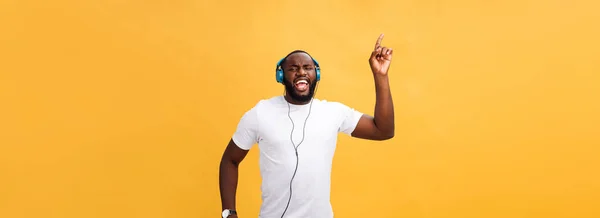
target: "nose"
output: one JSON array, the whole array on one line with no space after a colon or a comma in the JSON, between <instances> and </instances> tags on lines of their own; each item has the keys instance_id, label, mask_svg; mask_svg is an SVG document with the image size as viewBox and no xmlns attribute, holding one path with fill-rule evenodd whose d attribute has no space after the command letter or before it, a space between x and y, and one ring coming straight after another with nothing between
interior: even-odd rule
<instances>
[{"instance_id":1,"label":"nose","mask_svg":"<svg viewBox=\"0 0 600 218\"><path fill-rule=\"evenodd\" d=\"M296 76L299 77L306 77L308 74L307 70L306 70L303 68L298 68L300 69L296 72Z\"/></svg>"}]
</instances>

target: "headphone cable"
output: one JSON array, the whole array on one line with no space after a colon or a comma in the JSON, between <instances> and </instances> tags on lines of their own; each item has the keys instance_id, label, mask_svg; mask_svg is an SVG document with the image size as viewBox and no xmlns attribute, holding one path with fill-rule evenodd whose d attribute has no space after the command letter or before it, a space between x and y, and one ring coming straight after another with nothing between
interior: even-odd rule
<instances>
[{"instance_id":1,"label":"headphone cable","mask_svg":"<svg viewBox=\"0 0 600 218\"><path fill-rule=\"evenodd\" d=\"M307 121L310 116L310 115L312 108L312 104L314 97L314 94L313 97L311 100L308 114L306 118L303 126L302 139L298 145L297 144L297 147L293 141L293 133L295 124L294 123L292 118L291 117L290 113L291 109L290 107L290 103L288 101L288 116L292 124L292 130L290 134L290 140L294 148L295 153L296 157L296 164L294 172L290 182L290 193L288 201L284 211L282 214L281 218L283 218L288 208L291 201L292 193L292 184L294 179L297 172L299 161L298 150L297 150L304 140L305 136L305 129ZM313 93L316 94L316 90L315 93Z\"/></svg>"}]
</instances>

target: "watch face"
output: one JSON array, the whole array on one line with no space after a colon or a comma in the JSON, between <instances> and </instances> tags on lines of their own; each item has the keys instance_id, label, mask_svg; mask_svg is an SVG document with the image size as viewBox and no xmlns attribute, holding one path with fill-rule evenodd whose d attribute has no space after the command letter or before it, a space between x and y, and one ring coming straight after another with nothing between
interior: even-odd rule
<instances>
[{"instance_id":1,"label":"watch face","mask_svg":"<svg viewBox=\"0 0 600 218\"><path fill-rule=\"evenodd\" d=\"M225 209L222 213L222 217L224 218L226 218L230 215L230 211L226 209L226 211Z\"/></svg>"}]
</instances>

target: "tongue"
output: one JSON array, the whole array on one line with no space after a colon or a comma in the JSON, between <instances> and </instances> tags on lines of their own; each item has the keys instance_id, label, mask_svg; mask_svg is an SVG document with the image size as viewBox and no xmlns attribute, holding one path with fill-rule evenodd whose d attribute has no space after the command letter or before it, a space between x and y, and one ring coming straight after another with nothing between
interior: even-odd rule
<instances>
[{"instance_id":1,"label":"tongue","mask_svg":"<svg viewBox=\"0 0 600 218\"><path fill-rule=\"evenodd\" d=\"M299 91L306 91L307 89L307 84L301 83L299 84L297 84L296 87Z\"/></svg>"}]
</instances>

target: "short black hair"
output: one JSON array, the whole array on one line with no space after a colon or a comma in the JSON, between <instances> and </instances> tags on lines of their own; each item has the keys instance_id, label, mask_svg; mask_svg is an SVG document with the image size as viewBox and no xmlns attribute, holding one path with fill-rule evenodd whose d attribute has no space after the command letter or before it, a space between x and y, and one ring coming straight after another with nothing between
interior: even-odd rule
<instances>
[{"instance_id":1,"label":"short black hair","mask_svg":"<svg viewBox=\"0 0 600 218\"><path fill-rule=\"evenodd\" d=\"M280 65L283 69L283 66L289 56L296 53L304 53L308 55L311 59L312 60L314 61L313 57L307 52L303 50L295 50L286 55L282 61L281 61Z\"/></svg>"}]
</instances>

